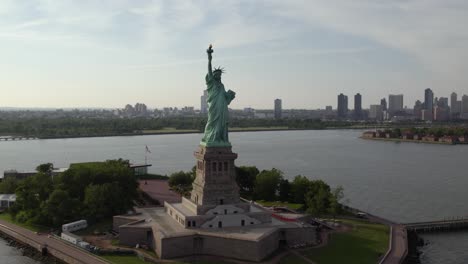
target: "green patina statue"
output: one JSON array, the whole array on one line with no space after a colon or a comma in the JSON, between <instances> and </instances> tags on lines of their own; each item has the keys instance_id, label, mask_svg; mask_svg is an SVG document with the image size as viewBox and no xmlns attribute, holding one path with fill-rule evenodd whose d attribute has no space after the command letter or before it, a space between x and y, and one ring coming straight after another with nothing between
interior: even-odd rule
<instances>
[{"instance_id":1,"label":"green patina statue","mask_svg":"<svg viewBox=\"0 0 468 264\"><path fill-rule=\"evenodd\" d=\"M207 100L208 104L208 118L204 133L204 136L200 144L207 147L230 147L231 145L228 139L228 106L235 97L235 92L230 90L226 92L223 84L221 81L221 76L223 72L223 68L216 68L213 70L211 65L213 49L211 44L207 50L208 56L208 73L206 76L206 80L208 96Z\"/></svg>"}]
</instances>

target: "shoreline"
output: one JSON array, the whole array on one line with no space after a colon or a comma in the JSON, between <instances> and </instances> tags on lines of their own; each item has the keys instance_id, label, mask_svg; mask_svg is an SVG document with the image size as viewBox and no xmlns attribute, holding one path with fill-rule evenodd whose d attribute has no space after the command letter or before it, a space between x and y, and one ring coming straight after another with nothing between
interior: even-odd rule
<instances>
[{"instance_id":1,"label":"shoreline","mask_svg":"<svg viewBox=\"0 0 468 264\"><path fill-rule=\"evenodd\" d=\"M64 139L87 138L114 137L146 136L153 135L192 134L203 134L203 131L184 129L179 131L175 130L171 131L166 131L162 130L155 132L151 132L143 133L145 132L135 133L110 134L92 135L63 136L47 136L43 137L29 136L13 136L19 138L34 138L32 139L6 140L0 140L0 142L5 141L19 141L34 140L57 139ZM360 130L372 128L375 128L375 126L364 126L360 127L336 127L314 128L254 128L256 127L248 128L231 128L228 133L251 132L263 132L286 131L301 131L324 130ZM387 128L386 126L378 127L379 128Z\"/></svg>"},{"instance_id":2,"label":"shoreline","mask_svg":"<svg viewBox=\"0 0 468 264\"><path fill-rule=\"evenodd\" d=\"M410 143L427 144L446 145L464 145L467 143L453 143L436 141L432 141L414 140L407 139L391 138L368 138L361 136L359 138L366 140L384 141L391 142L406 142Z\"/></svg>"},{"instance_id":3,"label":"shoreline","mask_svg":"<svg viewBox=\"0 0 468 264\"><path fill-rule=\"evenodd\" d=\"M9 247L17 249L21 252L21 256L25 256L36 261L43 263L65 264L65 262L61 261L58 259L48 254L49 255L42 255L40 251L30 245L26 243L24 243L15 237L8 234L0 230L0 240L4 240L7 247Z\"/></svg>"}]
</instances>

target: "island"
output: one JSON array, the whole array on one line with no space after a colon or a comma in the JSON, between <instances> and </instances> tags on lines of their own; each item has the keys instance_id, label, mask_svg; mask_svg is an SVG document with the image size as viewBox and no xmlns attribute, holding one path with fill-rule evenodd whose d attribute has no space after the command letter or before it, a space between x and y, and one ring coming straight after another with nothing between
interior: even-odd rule
<instances>
[{"instance_id":1,"label":"island","mask_svg":"<svg viewBox=\"0 0 468 264\"><path fill-rule=\"evenodd\" d=\"M459 144L468 144L468 128L462 127L448 127L426 128L428 127L418 128L414 127L412 128L398 128L383 130L365 131L360 138L364 139L388 141L421 143L454 145Z\"/></svg>"}]
</instances>

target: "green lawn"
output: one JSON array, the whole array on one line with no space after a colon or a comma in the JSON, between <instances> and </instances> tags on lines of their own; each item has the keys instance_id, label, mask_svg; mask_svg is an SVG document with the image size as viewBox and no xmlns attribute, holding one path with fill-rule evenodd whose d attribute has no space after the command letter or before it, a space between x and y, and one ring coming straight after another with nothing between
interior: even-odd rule
<instances>
[{"instance_id":1,"label":"green lawn","mask_svg":"<svg viewBox=\"0 0 468 264\"><path fill-rule=\"evenodd\" d=\"M290 254L285 257L281 259L280 264L307 264L310 262L307 262L303 259L300 257L293 254Z\"/></svg>"},{"instance_id":2,"label":"green lawn","mask_svg":"<svg viewBox=\"0 0 468 264\"><path fill-rule=\"evenodd\" d=\"M295 210L297 210L303 207L303 204L290 203L286 202L282 202L276 201L272 202L268 201L258 200L259 201L254 201L264 206L270 207L275 206L286 207Z\"/></svg>"},{"instance_id":3,"label":"green lawn","mask_svg":"<svg viewBox=\"0 0 468 264\"><path fill-rule=\"evenodd\" d=\"M389 227L384 225L368 223L363 221L349 220L339 220L342 222L353 226L353 230L345 233L333 233L328 245L324 247L315 249L307 249L300 252L313 261L320 264L329 264L340 263L359 264L376 263L379 257L385 254L388 248L389 232ZM291 261L291 257L297 257L289 255L282 259L280 263L284 264L289 263L296 263Z\"/></svg>"},{"instance_id":4,"label":"green lawn","mask_svg":"<svg viewBox=\"0 0 468 264\"><path fill-rule=\"evenodd\" d=\"M121 255L102 255L101 257L115 264L142 264L149 263L142 260L136 256L131 255L129 256L125 255L119 256Z\"/></svg>"},{"instance_id":5,"label":"green lawn","mask_svg":"<svg viewBox=\"0 0 468 264\"><path fill-rule=\"evenodd\" d=\"M50 229L50 227L35 225L28 223L22 223L15 221L9 213L7 213L3 212L5 213L0 213L0 219L11 223L24 228L37 232L46 231Z\"/></svg>"}]
</instances>

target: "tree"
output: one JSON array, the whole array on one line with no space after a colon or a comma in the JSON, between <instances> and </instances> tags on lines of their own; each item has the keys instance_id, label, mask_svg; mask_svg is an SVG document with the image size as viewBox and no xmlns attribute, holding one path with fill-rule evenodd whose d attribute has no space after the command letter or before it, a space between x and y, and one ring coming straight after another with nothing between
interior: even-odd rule
<instances>
[{"instance_id":1,"label":"tree","mask_svg":"<svg viewBox=\"0 0 468 264\"><path fill-rule=\"evenodd\" d=\"M188 172L178 171L180 172L176 172L170 175L168 182L169 186L173 187L182 186L187 186L191 185L194 179L193 174L193 172Z\"/></svg>"},{"instance_id":2,"label":"tree","mask_svg":"<svg viewBox=\"0 0 468 264\"><path fill-rule=\"evenodd\" d=\"M305 196L308 191L309 191L311 183L309 179L304 176L299 175L297 176L296 176L291 184L292 193L292 197L291 197L293 202L303 204L305 203Z\"/></svg>"},{"instance_id":3,"label":"tree","mask_svg":"<svg viewBox=\"0 0 468 264\"><path fill-rule=\"evenodd\" d=\"M44 163L46 164L42 164L36 167L36 171L42 173L46 174L50 174L52 172L53 168L53 164L51 163Z\"/></svg>"},{"instance_id":4,"label":"tree","mask_svg":"<svg viewBox=\"0 0 468 264\"><path fill-rule=\"evenodd\" d=\"M340 202L344 197L344 190L342 186L338 186L338 187L332 190L332 195L330 196L329 203L329 207L328 212L335 218L337 214L338 215L342 213L342 206L340 203Z\"/></svg>"},{"instance_id":5,"label":"tree","mask_svg":"<svg viewBox=\"0 0 468 264\"><path fill-rule=\"evenodd\" d=\"M305 200L307 208L307 212L315 216L319 216L327 212L328 207L329 209L331 196L330 187L326 183L321 180L315 180L311 182L311 187L305 196Z\"/></svg>"},{"instance_id":6,"label":"tree","mask_svg":"<svg viewBox=\"0 0 468 264\"><path fill-rule=\"evenodd\" d=\"M242 166L240 167L236 167L236 181L240 189L240 195L244 197L250 198L253 194L255 185L255 181L256 177L259 173L259 171L257 167L253 166L247 167L249 166Z\"/></svg>"},{"instance_id":7,"label":"tree","mask_svg":"<svg viewBox=\"0 0 468 264\"><path fill-rule=\"evenodd\" d=\"M264 170L258 174L256 178L254 191L255 199L270 201L276 200L280 182L283 177L283 173L279 170L274 168L271 170Z\"/></svg>"},{"instance_id":8,"label":"tree","mask_svg":"<svg viewBox=\"0 0 468 264\"><path fill-rule=\"evenodd\" d=\"M69 195L66 191L60 189L56 189L50 194L49 198L42 207L42 213L47 216L49 222L56 226L63 224L65 222L72 221L75 216L75 212L79 212L79 201L71 199Z\"/></svg>"},{"instance_id":9,"label":"tree","mask_svg":"<svg viewBox=\"0 0 468 264\"><path fill-rule=\"evenodd\" d=\"M37 224L50 225L59 225L66 221L76 220L81 218L98 219L125 212L133 206L133 202L137 195L138 184L136 179L125 160L111 160L104 162L97 162L72 164L68 170L52 179L51 175L41 172L20 182L16 190L17 200L11 211L17 217L18 221L26 221Z\"/></svg>"},{"instance_id":10,"label":"tree","mask_svg":"<svg viewBox=\"0 0 468 264\"><path fill-rule=\"evenodd\" d=\"M13 194L18 186L18 180L12 177L6 177L8 178L4 178L0 183L0 194Z\"/></svg>"},{"instance_id":11,"label":"tree","mask_svg":"<svg viewBox=\"0 0 468 264\"><path fill-rule=\"evenodd\" d=\"M283 202L289 202L291 198L291 185L287 179L281 179L279 185L279 200Z\"/></svg>"}]
</instances>

